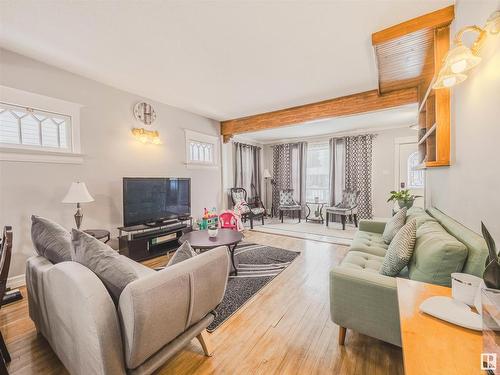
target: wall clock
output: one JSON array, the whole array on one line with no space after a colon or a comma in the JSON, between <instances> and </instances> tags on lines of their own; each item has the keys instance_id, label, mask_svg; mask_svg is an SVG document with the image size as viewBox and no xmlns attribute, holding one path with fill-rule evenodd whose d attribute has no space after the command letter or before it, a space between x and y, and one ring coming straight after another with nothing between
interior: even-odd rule
<instances>
[{"instance_id":1,"label":"wall clock","mask_svg":"<svg viewBox=\"0 0 500 375\"><path fill-rule=\"evenodd\" d=\"M146 125L150 125L154 122L156 118L156 114L152 106L149 104L145 102L138 102L134 107L134 115L137 120L145 124Z\"/></svg>"}]
</instances>

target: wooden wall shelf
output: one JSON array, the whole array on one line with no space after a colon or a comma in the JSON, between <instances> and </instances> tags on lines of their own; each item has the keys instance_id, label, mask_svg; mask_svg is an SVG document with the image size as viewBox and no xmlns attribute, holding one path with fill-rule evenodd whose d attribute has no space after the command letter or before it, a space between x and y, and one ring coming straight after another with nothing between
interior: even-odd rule
<instances>
[{"instance_id":1,"label":"wooden wall shelf","mask_svg":"<svg viewBox=\"0 0 500 375\"><path fill-rule=\"evenodd\" d=\"M419 102L419 113L418 117L419 135L418 147L419 153L419 158L422 167L427 168L441 167L450 165L450 93L449 89L442 89L434 90L432 87L435 81L435 78L438 73L445 55L449 49L449 26L444 26L434 30L434 74L433 79L420 85L419 88L419 95L421 99Z\"/></svg>"}]
</instances>

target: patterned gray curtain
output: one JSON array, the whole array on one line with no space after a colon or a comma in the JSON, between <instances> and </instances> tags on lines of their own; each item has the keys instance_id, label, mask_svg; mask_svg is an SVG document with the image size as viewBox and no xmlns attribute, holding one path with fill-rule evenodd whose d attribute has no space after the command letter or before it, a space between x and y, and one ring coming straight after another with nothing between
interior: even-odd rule
<instances>
[{"instance_id":1,"label":"patterned gray curtain","mask_svg":"<svg viewBox=\"0 0 500 375\"><path fill-rule=\"evenodd\" d=\"M372 173L372 143L374 136L372 133L367 135L351 136L345 138L346 155L345 176L345 189L360 190L358 213L359 218L364 219L370 219L373 217L372 210L372 191L371 187Z\"/></svg>"},{"instance_id":2,"label":"patterned gray curtain","mask_svg":"<svg viewBox=\"0 0 500 375\"><path fill-rule=\"evenodd\" d=\"M261 185L260 166L260 156L261 148L256 146L242 143L234 142L233 146L234 148L234 187L243 187L247 192L249 200L255 198L255 196L260 196Z\"/></svg>"},{"instance_id":3,"label":"patterned gray curtain","mask_svg":"<svg viewBox=\"0 0 500 375\"><path fill-rule=\"evenodd\" d=\"M292 182L291 144L273 145L273 175L272 198L272 213L274 216L278 216L279 196L279 189L287 189L291 188Z\"/></svg>"},{"instance_id":4,"label":"patterned gray curtain","mask_svg":"<svg viewBox=\"0 0 500 375\"><path fill-rule=\"evenodd\" d=\"M294 189L294 199L305 207L306 188L307 142L297 142L299 143L282 144L273 146L273 185L272 189L273 215L278 215L277 209L279 205L279 191L282 189ZM304 215L304 208L302 214Z\"/></svg>"}]
</instances>

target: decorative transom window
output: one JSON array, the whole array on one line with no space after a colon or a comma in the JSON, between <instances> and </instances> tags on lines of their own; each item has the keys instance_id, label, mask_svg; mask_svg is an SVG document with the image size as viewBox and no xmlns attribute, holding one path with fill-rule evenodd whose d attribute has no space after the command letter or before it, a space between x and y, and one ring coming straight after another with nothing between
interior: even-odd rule
<instances>
[{"instance_id":1,"label":"decorative transom window","mask_svg":"<svg viewBox=\"0 0 500 375\"><path fill-rule=\"evenodd\" d=\"M416 169L419 164L419 152L415 152L410 154L408 158L407 164L408 176L408 188L424 188L424 171L420 169Z\"/></svg>"},{"instance_id":2,"label":"decorative transom window","mask_svg":"<svg viewBox=\"0 0 500 375\"><path fill-rule=\"evenodd\" d=\"M201 142L192 140L189 143L189 161L192 162L205 163L214 164L214 154L213 150L214 148L214 144Z\"/></svg>"},{"instance_id":3,"label":"decorative transom window","mask_svg":"<svg viewBox=\"0 0 500 375\"><path fill-rule=\"evenodd\" d=\"M218 137L207 135L189 130L185 130L186 140L186 165L212 166L216 166L218 162Z\"/></svg>"},{"instance_id":4,"label":"decorative transom window","mask_svg":"<svg viewBox=\"0 0 500 375\"><path fill-rule=\"evenodd\" d=\"M18 106L0 102L0 145L26 149L61 151L71 151L72 140L71 139L71 116Z\"/></svg>"}]
</instances>

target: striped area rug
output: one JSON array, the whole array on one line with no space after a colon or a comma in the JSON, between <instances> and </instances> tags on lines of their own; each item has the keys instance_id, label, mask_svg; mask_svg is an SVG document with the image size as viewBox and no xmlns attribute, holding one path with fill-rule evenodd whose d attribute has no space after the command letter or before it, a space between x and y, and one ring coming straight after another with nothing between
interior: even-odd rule
<instances>
[{"instance_id":1,"label":"striped area rug","mask_svg":"<svg viewBox=\"0 0 500 375\"><path fill-rule=\"evenodd\" d=\"M235 261L238 271L238 275L229 277L228 282L223 300L216 310L216 319L208 326L207 331L212 332L233 314L275 277L292 263L295 258L301 253L269 246L250 243L240 243L236 249L235 254Z\"/></svg>"}]
</instances>

